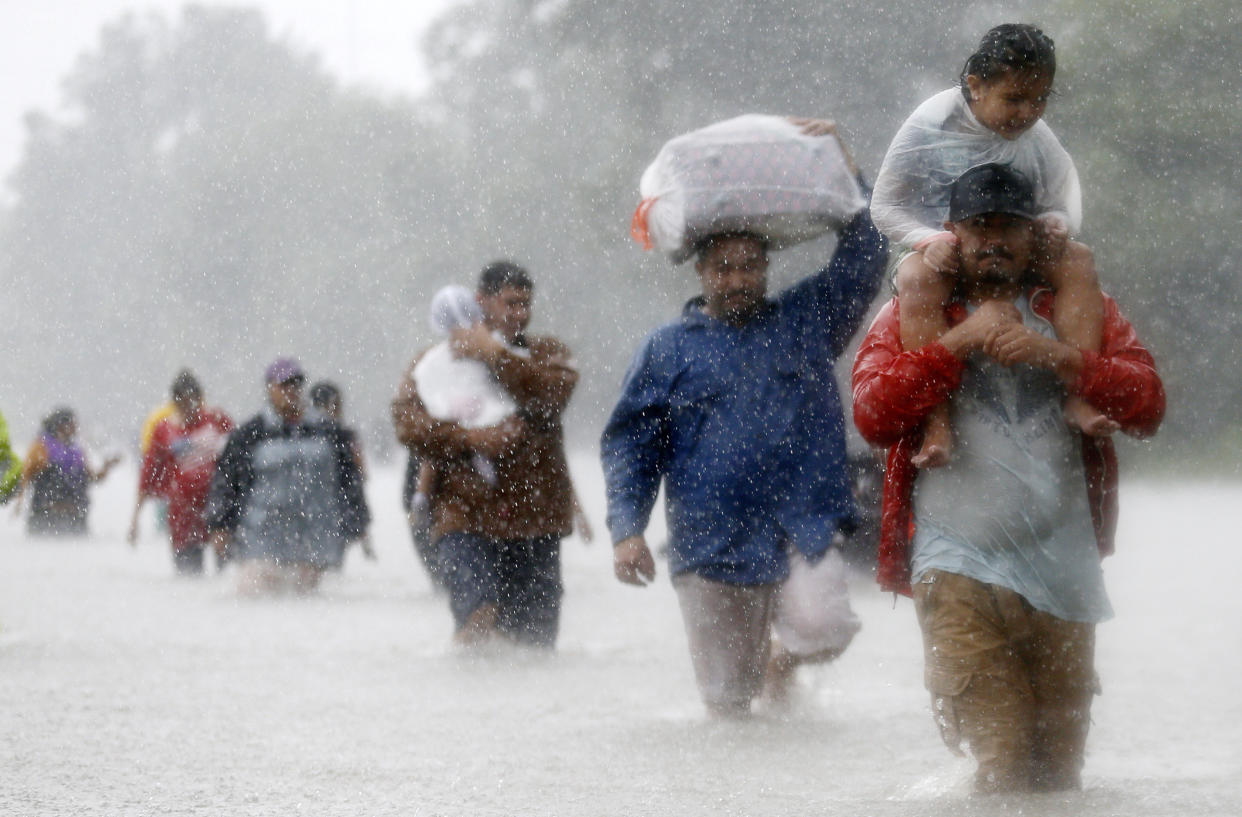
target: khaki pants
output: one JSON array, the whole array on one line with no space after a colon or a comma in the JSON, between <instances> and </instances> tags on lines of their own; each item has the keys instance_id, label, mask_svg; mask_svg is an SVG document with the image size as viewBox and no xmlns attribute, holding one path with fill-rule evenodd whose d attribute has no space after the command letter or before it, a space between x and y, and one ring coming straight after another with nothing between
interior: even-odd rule
<instances>
[{"instance_id":1,"label":"khaki pants","mask_svg":"<svg viewBox=\"0 0 1242 817\"><path fill-rule=\"evenodd\" d=\"M975 785L980 792L1051 791L1079 788L1092 698L1097 690L1093 665L1094 624L1065 621L1037 610L1012 591L955 574L929 570L914 587L915 607L925 643L925 683L932 696L933 712L945 742L955 751L964 736L978 764Z\"/></svg>"},{"instance_id":2,"label":"khaki pants","mask_svg":"<svg viewBox=\"0 0 1242 817\"><path fill-rule=\"evenodd\" d=\"M749 714L752 700L761 691L770 647L770 629L775 597L776 585L743 586L707 580L691 573L683 573L672 579L678 597L701 698L711 714L736 717Z\"/></svg>"}]
</instances>

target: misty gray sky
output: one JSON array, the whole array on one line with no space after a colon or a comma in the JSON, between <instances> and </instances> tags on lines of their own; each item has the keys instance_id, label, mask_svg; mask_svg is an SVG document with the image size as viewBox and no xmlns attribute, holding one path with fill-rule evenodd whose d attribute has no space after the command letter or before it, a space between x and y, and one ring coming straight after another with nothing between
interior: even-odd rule
<instances>
[{"instance_id":1,"label":"misty gray sky","mask_svg":"<svg viewBox=\"0 0 1242 817\"><path fill-rule=\"evenodd\" d=\"M418 92L425 86L425 72L415 46L429 20L455 0L236 0L226 5L262 8L273 31L303 49L318 53L329 71L348 82L364 84L382 91ZM60 102L59 86L80 53L94 46L101 26L128 11L159 11L174 17L186 0L11 0L5 4L5 25L0 28L0 76L7 78L0 86L0 175L7 175L18 161L24 137L23 116L30 109L54 110ZM203 1L200 5L222 5Z\"/></svg>"}]
</instances>

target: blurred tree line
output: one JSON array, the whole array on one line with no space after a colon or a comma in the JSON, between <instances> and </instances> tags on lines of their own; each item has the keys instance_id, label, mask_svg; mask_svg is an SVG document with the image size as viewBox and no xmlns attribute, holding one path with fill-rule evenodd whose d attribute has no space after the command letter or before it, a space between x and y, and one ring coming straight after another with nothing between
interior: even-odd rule
<instances>
[{"instance_id":1,"label":"blurred tree line","mask_svg":"<svg viewBox=\"0 0 1242 817\"><path fill-rule=\"evenodd\" d=\"M537 286L535 331L555 332L573 345L584 375L570 429L580 441L593 440L638 338L673 315L696 287L692 270L640 251L627 234L639 176L666 138L750 110L835 118L862 166L873 176L893 133L918 102L951 83L982 32L998 22L1022 19L1043 25L1059 44L1058 94L1046 117L1077 160L1086 195L1086 239L1096 250L1102 276L1158 356L1173 399L1162 451L1242 429L1242 408L1234 399L1242 285L1232 265L1240 250L1239 81L1232 44L1238 12L1226 0L1156 4L1109 0L1048 0L1020 5L946 0L937 3L788 0L775 4L714 0L604 2L600 0L475 0L452 8L432 25L422 45L432 74L431 92L415 99L383 98L340 86L315 60L274 36L257 10L187 6L177 18L129 15L109 25L65 78L63 113L30 113L26 152L10 178L0 232L3 409L28 427L55 403L74 403L86 421L120 437L162 396L176 367L189 364L202 374L211 396L240 415L258 406L261 366L275 354L298 354L312 372L345 386L348 414L386 439L386 401L409 356L429 341L426 300L442 283L470 283L485 261L509 256L531 267ZM813 244L777 260L778 284L808 272L832 247Z\"/></svg>"}]
</instances>

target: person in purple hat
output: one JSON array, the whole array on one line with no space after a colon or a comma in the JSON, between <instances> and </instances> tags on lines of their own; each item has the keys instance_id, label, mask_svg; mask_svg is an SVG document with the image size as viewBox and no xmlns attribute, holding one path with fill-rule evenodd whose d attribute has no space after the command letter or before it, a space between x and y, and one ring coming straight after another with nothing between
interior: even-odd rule
<instances>
[{"instance_id":1,"label":"person in purple hat","mask_svg":"<svg viewBox=\"0 0 1242 817\"><path fill-rule=\"evenodd\" d=\"M294 358L279 358L266 367L265 378L268 405L230 435L214 474L204 517L216 550L237 558L241 565L240 587L243 593L271 592L291 587L298 592L314 591L324 570L340 566L347 543L365 536L370 517L362 487L362 476L348 436L337 424L323 423L305 415L303 399L304 371Z\"/></svg>"}]
</instances>

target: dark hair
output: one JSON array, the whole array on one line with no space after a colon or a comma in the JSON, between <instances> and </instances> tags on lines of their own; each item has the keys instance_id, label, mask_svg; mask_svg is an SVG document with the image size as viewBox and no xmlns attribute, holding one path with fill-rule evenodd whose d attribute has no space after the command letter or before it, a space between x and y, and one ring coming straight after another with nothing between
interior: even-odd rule
<instances>
[{"instance_id":1,"label":"dark hair","mask_svg":"<svg viewBox=\"0 0 1242 817\"><path fill-rule=\"evenodd\" d=\"M183 369L177 374L172 383L171 390L171 397L175 400L180 396L186 396L191 395L202 396L202 389L200 383L192 372L187 369Z\"/></svg>"},{"instance_id":2,"label":"dark hair","mask_svg":"<svg viewBox=\"0 0 1242 817\"><path fill-rule=\"evenodd\" d=\"M58 430L67 425L76 422L75 413L71 408L61 406L54 409L50 414L46 416L42 422L42 428L44 432L51 435L55 435Z\"/></svg>"},{"instance_id":3,"label":"dark hair","mask_svg":"<svg viewBox=\"0 0 1242 817\"><path fill-rule=\"evenodd\" d=\"M759 242L766 257L769 250L769 240L761 234L743 230L734 230L710 234L696 241L693 246L693 252L696 260L701 261L703 257L716 243L725 240L741 238Z\"/></svg>"},{"instance_id":4,"label":"dark hair","mask_svg":"<svg viewBox=\"0 0 1242 817\"><path fill-rule=\"evenodd\" d=\"M483 295L496 295L502 288L509 287L526 290L533 290L533 282L527 270L512 261L500 260L489 264L481 271L478 282L477 291Z\"/></svg>"},{"instance_id":5,"label":"dark hair","mask_svg":"<svg viewBox=\"0 0 1242 817\"><path fill-rule=\"evenodd\" d=\"M318 381L310 388L310 398L312 406L321 409L326 409L331 403L340 401L341 394L339 388L334 384L328 381Z\"/></svg>"},{"instance_id":6,"label":"dark hair","mask_svg":"<svg viewBox=\"0 0 1242 817\"><path fill-rule=\"evenodd\" d=\"M969 91L966 80L969 75L975 75L986 83L1008 72L1022 73L1035 72L1046 75L1051 79L1055 74L1056 67L1055 48L1053 41L1038 28L1029 24L1002 24L991 29L982 37L976 51L967 59L959 77L960 89L969 102Z\"/></svg>"}]
</instances>

